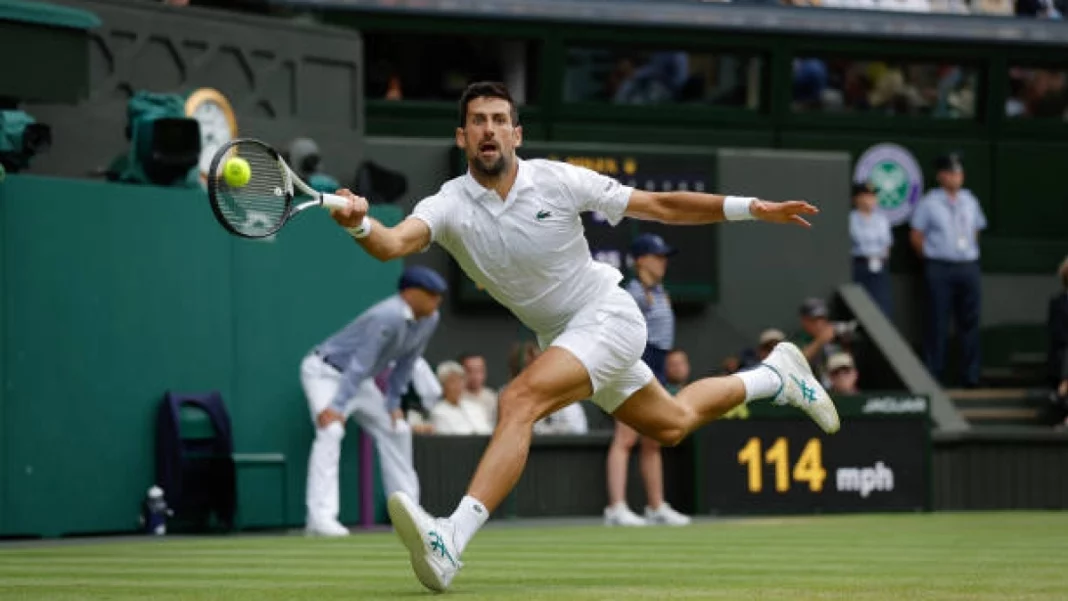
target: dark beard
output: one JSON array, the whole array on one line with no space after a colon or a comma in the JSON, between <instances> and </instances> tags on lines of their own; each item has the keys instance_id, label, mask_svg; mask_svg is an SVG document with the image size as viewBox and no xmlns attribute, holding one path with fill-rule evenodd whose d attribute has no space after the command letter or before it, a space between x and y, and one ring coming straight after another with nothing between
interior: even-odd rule
<instances>
[{"instance_id":1,"label":"dark beard","mask_svg":"<svg viewBox=\"0 0 1068 601\"><path fill-rule=\"evenodd\" d=\"M497 160L488 165L484 163L476 156L470 164L472 169L482 175L491 177L495 177L504 172L508 165L508 161L502 152Z\"/></svg>"}]
</instances>

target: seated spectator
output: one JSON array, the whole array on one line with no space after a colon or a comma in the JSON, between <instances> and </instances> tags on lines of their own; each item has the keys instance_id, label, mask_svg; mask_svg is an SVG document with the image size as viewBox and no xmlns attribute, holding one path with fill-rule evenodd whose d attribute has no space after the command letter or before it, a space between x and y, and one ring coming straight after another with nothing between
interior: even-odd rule
<instances>
[{"instance_id":1,"label":"seated spectator","mask_svg":"<svg viewBox=\"0 0 1068 601\"><path fill-rule=\"evenodd\" d=\"M465 384L462 399L479 406L483 411L487 421L491 426L496 424L497 418L497 392L493 389L485 386L487 369L485 359L481 354L466 353L460 356L460 363L463 367L465 372Z\"/></svg>"},{"instance_id":2,"label":"seated spectator","mask_svg":"<svg viewBox=\"0 0 1068 601\"><path fill-rule=\"evenodd\" d=\"M814 373L821 381L825 387L829 387L830 383L825 368L831 355L843 350L834 326L830 321L828 309L825 302L818 298L808 298L802 305L800 311L800 322L801 330L794 335L793 342L800 348L812 367Z\"/></svg>"},{"instance_id":3,"label":"seated spectator","mask_svg":"<svg viewBox=\"0 0 1068 601\"><path fill-rule=\"evenodd\" d=\"M735 373L743 367L742 361L736 356L731 355L724 358L721 363L717 375L730 375Z\"/></svg>"},{"instance_id":4,"label":"seated spectator","mask_svg":"<svg viewBox=\"0 0 1068 601\"><path fill-rule=\"evenodd\" d=\"M689 382L691 371L690 363L686 352L677 348L670 351L665 358L665 387L672 395L676 394Z\"/></svg>"},{"instance_id":5,"label":"seated spectator","mask_svg":"<svg viewBox=\"0 0 1068 601\"><path fill-rule=\"evenodd\" d=\"M770 328L763 331L758 338L758 345L753 348L748 348L743 351L741 355L741 363L738 369L747 369L758 366L771 352L777 344L786 338L784 333L780 330L774 328Z\"/></svg>"},{"instance_id":6,"label":"seated spectator","mask_svg":"<svg viewBox=\"0 0 1068 601\"><path fill-rule=\"evenodd\" d=\"M1050 300L1048 313L1049 349L1048 360L1049 382L1055 390L1058 413L1055 417L1057 421L1068 425L1068 358L1068 257L1060 266L1058 273L1063 289Z\"/></svg>"},{"instance_id":7,"label":"seated spectator","mask_svg":"<svg viewBox=\"0 0 1068 601\"><path fill-rule=\"evenodd\" d=\"M758 339L757 356L758 362L763 362L772 351L777 344L785 340L786 336L780 329L770 328L763 331Z\"/></svg>"},{"instance_id":8,"label":"seated spectator","mask_svg":"<svg viewBox=\"0 0 1068 601\"><path fill-rule=\"evenodd\" d=\"M437 375L443 390L443 397L431 410L431 421L435 433L441 435L489 435L493 429L486 421L484 413L476 404L461 400L464 384L464 370L457 362L447 361L438 366Z\"/></svg>"},{"instance_id":9,"label":"seated spectator","mask_svg":"<svg viewBox=\"0 0 1068 601\"><path fill-rule=\"evenodd\" d=\"M533 432L538 435L567 434L586 434L589 430L588 421L582 403L573 403L535 422Z\"/></svg>"},{"instance_id":10,"label":"seated spectator","mask_svg":"<svg viewBox=\"0 0 1068 601\"><path fill-rule=\"evenodd\" d=\"M829 392L833 395L853 395L858 394L857 383L858 375L853 358L849 353L840 352L833 355L828 359L826 370L831 382Z\"/></svg>"}]
</instances>

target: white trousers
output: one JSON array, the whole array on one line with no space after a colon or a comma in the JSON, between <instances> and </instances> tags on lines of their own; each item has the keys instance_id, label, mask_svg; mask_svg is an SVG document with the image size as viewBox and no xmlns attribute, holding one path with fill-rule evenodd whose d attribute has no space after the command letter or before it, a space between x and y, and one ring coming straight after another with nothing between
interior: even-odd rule
<instances>
[{"instance_id":1,"label":"white trousers","mask_svg":"<svg viewBox=\"0 0 1068 601\"><path fill-rule=\"evenodd\" d=\"M330 405L340 384L341 374L315 354L308 354L301 364L301 381L309 403L312 422L316 429L316 435L310 451L306 491L307 521L321 523L337 520L339 512L339 464L341 443L345 434L344 426L336 421L325 428L318 428L316 416ZM395 429L385 405L385 399L371 377L362 382L355 396L346 403L343 414L346 419L350 416L363 428L370 433L375 442L387 496L396 491L403 491L418 503L419 485L413 462L412 433L408 422L398 421Z\"/></svg>"}]
</instances>

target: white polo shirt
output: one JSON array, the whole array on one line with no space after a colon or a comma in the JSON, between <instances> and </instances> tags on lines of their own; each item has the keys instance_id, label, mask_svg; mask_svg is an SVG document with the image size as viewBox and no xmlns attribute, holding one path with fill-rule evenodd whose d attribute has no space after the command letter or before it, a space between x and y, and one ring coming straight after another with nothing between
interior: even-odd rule
<instances>
[{"instance_id":1,"label":"white polo shirt","mask_svg":"<svg viewBox=\"0 0 1068 601\"><path fill-rule=\"evenodd\" d=\"M441 245L454 257L466 274L537 334L544 334L561 330L576 312L604 291L618 285L623 276L617 269L592 259L580 215L583 211L599 211L614 226L622 219L633 189L591 170L559 162L537 159L519 160L517 178L506 199L502 201L496 191L483 188L469 173L446 182L436 194L418 202L411 216L425 222L430 228L432 241Z\"/></svg>"}]
</instances>

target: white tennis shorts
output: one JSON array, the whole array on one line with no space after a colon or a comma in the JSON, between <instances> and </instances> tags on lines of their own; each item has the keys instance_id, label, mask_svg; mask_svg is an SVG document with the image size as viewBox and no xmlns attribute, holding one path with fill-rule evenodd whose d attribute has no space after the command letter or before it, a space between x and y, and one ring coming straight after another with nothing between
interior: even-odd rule
<instances>
[{"instance_id":1,"label":"white tennis shorts","mask_svg":"<svg viewBox=\"0 0 1068 601\"><path fill-rule=\"evenodd\" d=\"M607 412L612 413L628 398L655 378L652 371L641 359L647 341L647 326L641 311L629 293L619 287L612 287L609 291L580 310L567 324L562 331L539 337L539 345L543 350L549 346L557 346L568 350L582 362L588 372L594 392L591 400Z\"/></svg>"}]
</instances>

